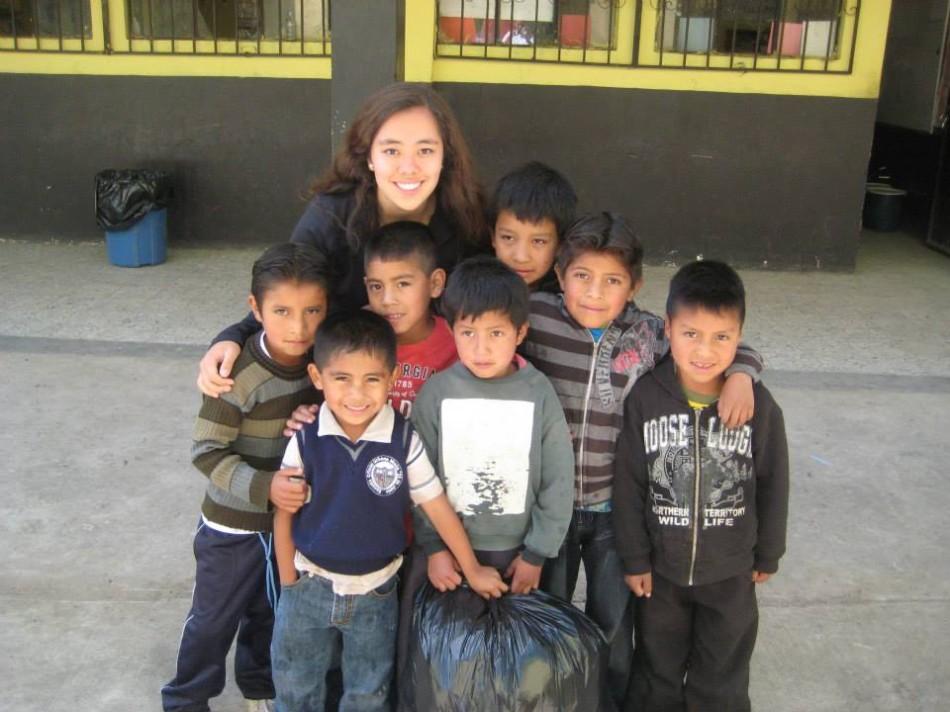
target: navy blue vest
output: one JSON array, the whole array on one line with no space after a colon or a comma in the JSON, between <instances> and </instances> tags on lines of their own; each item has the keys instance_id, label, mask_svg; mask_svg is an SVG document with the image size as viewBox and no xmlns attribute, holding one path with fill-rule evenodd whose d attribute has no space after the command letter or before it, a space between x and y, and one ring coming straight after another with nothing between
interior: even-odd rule
<instances>
[{"instance_id":1,"label":"navy blue vest","mask_svg":"<svg viewBox=\"0 0 950 712\"><path fill-rule=\"evenodd\" d=\"M404 519L411 506L406 459L413 430L410 423L398 413L394 413L395 419L390 443L365 442L353 443L341 436L318 436L318 422L307 425L296 435L307 482L312 487L312 498L294 516L292 530L295 546L307 559L330 572L351 575L362 575L381 569L403 551L407 545Z\"/></svg>"}]
</instances>

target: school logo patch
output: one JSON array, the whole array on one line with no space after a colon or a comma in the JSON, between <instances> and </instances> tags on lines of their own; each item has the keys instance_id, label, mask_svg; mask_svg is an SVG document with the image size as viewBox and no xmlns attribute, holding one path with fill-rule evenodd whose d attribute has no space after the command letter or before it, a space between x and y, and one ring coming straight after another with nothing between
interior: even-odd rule
<instances>
[{"instance_id":1,"label":"school logo patch","mask_svg":"<svg viewBox=\"0 0 950 712\"><path fill-rule=\"evenodd\" d=\"M388 456L377 456L370 461L366 469L366 479L368 487L378 496L391 496L399 487L403 481L404 475L402 468L397 460Z\"/></svg>"}]
</instances>

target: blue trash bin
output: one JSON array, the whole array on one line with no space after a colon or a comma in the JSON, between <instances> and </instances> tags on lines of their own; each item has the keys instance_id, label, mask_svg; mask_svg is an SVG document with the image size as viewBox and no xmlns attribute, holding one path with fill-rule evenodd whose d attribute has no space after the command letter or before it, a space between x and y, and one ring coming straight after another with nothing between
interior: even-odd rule
<instances>
[{"instance_id":1,"label":"blue trash bin","mask_svg":"<svg viewBox=\"0 0 950 712\"><path fill-rule=\"evenodd\" d=\"M162 208L148 212L138 223L127 229L119 231L106 231L107 256L111 264L124 267L136 267L160 264L166 260L167 246L167 209Z\"/></svg>"}]
</instances>

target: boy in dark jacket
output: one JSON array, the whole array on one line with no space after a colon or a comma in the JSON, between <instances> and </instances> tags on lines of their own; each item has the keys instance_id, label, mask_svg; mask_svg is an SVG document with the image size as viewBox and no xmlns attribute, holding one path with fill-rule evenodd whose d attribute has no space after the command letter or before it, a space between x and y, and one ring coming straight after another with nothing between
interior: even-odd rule
<instances>
[{"instance_id":1,"label":"boy in dark jacket","mask_svg":"<svg viewBox=\"0 0 950 712\"><path fill-rule=\"evenodd\" d=\"M763 384L754 385L755 415L745 426L726 428L715 410L727 368L734 360L745 315L744 287L736 272L722 262L702 261L684 266L671 280L665 327L671 354L640 379L625 402L623 427L617 446L614 486L614 525L627 585L641 599L638 623L638 663L631 700L645 710L749 710L749 664L756 637L758 617L755 588L776 572L785 547L788 492L788 454L782 412Z\"/></svg>"}]
</instances>

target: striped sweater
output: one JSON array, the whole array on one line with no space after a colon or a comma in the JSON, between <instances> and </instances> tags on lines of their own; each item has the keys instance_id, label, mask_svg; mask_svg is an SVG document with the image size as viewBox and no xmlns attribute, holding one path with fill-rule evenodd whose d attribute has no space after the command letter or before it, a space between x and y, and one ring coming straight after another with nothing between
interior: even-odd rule
<instances>
[{"instance_id":1,"label":"striped sweater","mask_svg":"<svg viewBox=\"0 0 950 712\"><path fill-rule=\"evenodd\" d=\"M232 528L266 532L272 529L273 512L269 503L269 491L274 472L279 468L288 439L282 435L285 421L298 405L318 403L318 396L306 371L306 362L296 367L281 366L268 357L262 348L260 335L250 337L231 371L234 382L231 391L218 398L203 397L203 402L195 424L191 457L194 464L209 480L202 508L203 515L212 522Z\"/></svg>"},{"instance_id":2,"label":"striped sweater","mask_svg":"<svg viewBox=\"0 0 950 712\"><path fill-rule=\"evenodd\" d=\"M610 501L612 494L615 446L622 423L622 408L624 399L640 376L652 368L669 350L662 319L654 314L640 310L633 302L606 328L599 342L595 343L589 331L577 323L567 312L561 295L534 293L531 297L530 330L521 348L523 355L550 379L562 405L572 435L575 457L575 508L592 507ZM757 379L764 366L758 353L741 345L734 363L726 373L743 372Z\"/></svg>"}]
</instances>

